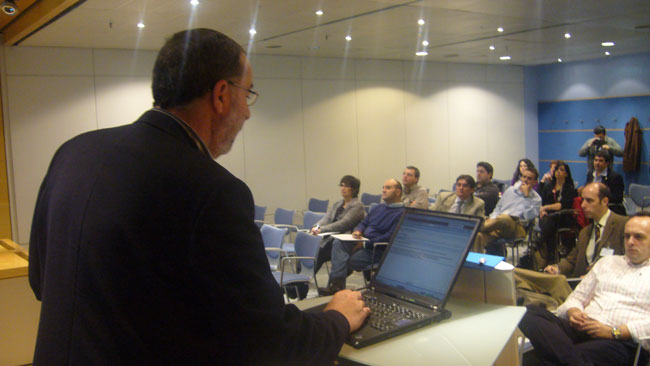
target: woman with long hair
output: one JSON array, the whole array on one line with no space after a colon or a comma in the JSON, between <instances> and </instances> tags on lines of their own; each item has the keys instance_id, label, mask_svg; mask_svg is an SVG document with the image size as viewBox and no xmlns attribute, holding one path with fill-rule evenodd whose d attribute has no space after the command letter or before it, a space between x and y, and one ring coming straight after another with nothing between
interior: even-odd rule
<instances>
[{"instance_id":1,"label":"woman with long hair","mask_svg":"<svg viewBox=\"0 0 650 366\"><path fill-rule=\"evenodd\" d=\"M573 206L573 201L577 195L570 168L566 163L558 160L553 177L550 183L544 185L541 196L542 200L542 206L540 210L540 215L541 243L540 254L546 263L539 268L543 268L546 264L554 264L556 256L555 255L557 246L556 239L556 233L558 228L574 225L574 218L572 214L562 215L551 215L555 212L565 209L571 209Z\"/></svg>"}]
</instances>

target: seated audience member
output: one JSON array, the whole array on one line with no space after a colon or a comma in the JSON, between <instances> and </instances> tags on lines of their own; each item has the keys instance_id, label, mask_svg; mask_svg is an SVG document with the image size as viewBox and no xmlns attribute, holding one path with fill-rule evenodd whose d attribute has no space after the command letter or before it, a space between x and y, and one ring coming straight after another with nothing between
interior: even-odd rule
<instances>
[{"instance_id":1,"label":"seated audience member","mask_svg":"<svg viewBox=\"0 0 650 366\"><path fill-rule=\"evenodd\" d=\"M604 152L607 156L607 160L613 162L613 156L615 155L620 157L623 156L623 150L621 147L613 138L606 136L606 129L601 125L594 127L594 137L587 140L579 150L578 152L581 157L587 157L588 166L588 170L594 170L593 164L594 158L597 152Z\"/></svg>"},{"instance_id":2,"label":"seated audience member","mask_svg":"<svg viewBox=\"0 0 650 366\"><path fill-rule=\"evenodd\" d=\"M521 178L525 170L530 167L535 168L534 164L530 159L524 158L519 160L518 164L513 174L510 185L512 186L521 184ZM538 191L539 187L537 181L533 188Z\"/></svg>"},{"instance_id":3,"label":"seated audience member","mask_svg":"<svg viewBox=\"0 0 650 366\"><path fill-rule=\"evenodd\" d=\"M612 204L611 210L621 215L626 215L625 207L622 205L624 196L624 184L623 177L612 169L612 161L611 161L608 153L601 151L595 153L593 160L593 170L587 173L586 184L594 182L601 182L608 186L611 192L610 204Z\"/></svg>"},{"instance_id":4,"label":"seated audience member","mask_svg":"<svg viewBox=\"0 0 650 366\"><path fill-rule=\"evenodd\" d=\"M472 177L468 175L460 175L456 181L456 192L445 192L441 193L431 209L435 211L442 211L456 213L461 213L469 215L484 216L485 214L485 203L479 198L473 195L476 187L476 183Z\"/></svg>"},{"instance_id":5,"label":"seated audience member","mask_svg":"<svg viewBox=\"0 0 650 366\"><path fill-rule=\"evenodd\" d=\"M429 206L428 198L428 194L425 188L422 187L417 184L419 180L420 174L419 169L413 166L407 166L404 171L402 177L403 190L402 197L402 201L405 206L425 209Z\"/></svg>"},{"instance_id":6,"label":"seated audience member","mask_svg":"<svg viewBox=\"0 0 650 366\"><path fill-rule=\"evenodd\" d=\"M323 218L310 230L312 235L317 235L323 232L350 233L355 226L365 217L365 211L364 206L358 198L360 187L360 180L353 176L349 175L344 175L340 181L340 192L342 199L334 203ZM322 240L317 257L317 262L314 271L316 274L324 262L331 260L331 249L333 238L328 236Z\"/></svg>"},{"instance_id":7,"label":"seated audience member","mask_svg":"<svg viewBox=\"0 0 650 366\"><path fill-rule=\"evenodd\" d=\"M650 340L641 340L650 335L650 213L642 212L631 217L625 226L624 232L625 242L625 255L608 255L598 261L568 298L558 309L557 316L537 305L528 305L526 313L518 326L534 347L533 351L543 364L562 365L633 365L638 343L642 344L641 359L638 365L647 365Z\"/></svg>"},{"instance_id":8,"label":"seated audience member","mask_svg":"<svg viewBox=\"0 0 650 366\"><path fill-rule=\"evenodd\" d=\"M478 162L476 168L476 178L477 188L473 194L485 202L485 214L490 215L499 199L500 191L499 187L492 182L493 173L493 169L492 165L486 162Z\"/></svg>"},{"instance_id":9,"label":"seated audience member","mask_svg":"<svg viewBox=\"0 0 650 366\"><path fill-rule=\"evenodd\" d=\"M329 279L329 286L325 289L319 289L320 295L330 295L340 290L345 289L348 270L361 270L380 259L386 247L378 247L375 251L375 258L372 257L374 244L380 242L388 242L399 221L400 216L404 210L404 206L401 200L402 190L401 184L393 179L388 179L382 187L382 203L374 207L360 224L354 230L352 235L356 238L366 237L368 241L343 241L335 239L332 246L332 266Z\"/></svg>"},{"instance_id":10,"label":"seated audience member","mask_svg":"<svg viewBox=\"0 0 650 366\"><path fill-rule=\"evenodd\" d=\"M575 198L577 194L575 189L570 167L562 161L558 161L554 170L554 177L548 183L544 185L541 195L542 201L542 206L540 209L541 248L539 248L541 256L545 261L542 266L548 263L555 263L556 241L556 234L559 227L569 227L575 224L575 219L572 214L562 215L551 215L555 212L564 209L571 209Z\"/></svg>"},{"instance_id":11,"label":"seated audience member","mask_svg":"<svg viewBox=\"0 0 650 366\"><path fill-rule=\"evenodd\" d=\"M541 199L538 193L533 188L537 182L538 174L534 167L528 167L523 173L521 179L521 184L510 187L506 190L488 219L484 223L480 233L476 237L473 248L474 252L484 252L487 245L500 238L510 239L523 237L527 234L521 220L531 220L538 216L541 204ZM503 254L501 250L493 251L489 250L488 253Z\"/></svg>"},{"instance_id":12,"label":"seated audience member","mask_svg":"<svg viewBox=\"0 0 650 366\"><path fill-rule=\"evenodd\" d=\"M557 167L558 160L552 160L549 165L549 171L545 173L538 183L538 192L541 196L541 193L545 184L550 183L554 176L556 165Z\"/></svg>"},{"instance_id":13,"label":"seated audience member","mask_svg":"<svg viewBox=\"0 0 650 366\"><path fill-rule=\"evenodd\" d=\"M577 244L566 257L561 259L559 264L551 264L546 266L543 273L519 268L515 269L514 276L517 289L531 291L547 295L555 300L554 304L561 304L567 297L572 292L566 278L577 278L586 274L591 266L601 257L613 254L620 255L624 254L624 228L628 218L611 212L608 208L609 194L609 188L601 183L591 183L582 190L582 208L586 217L594 221L579 232ZM542 259L538 258L538 263L543 263Z\"/></svg>"},{"instance_id":14,"label":"seated audience member","mask_svg":"<svg viewBox=\"0 0 650 366\"><path fill-rule=\"evenodd\" d=\"M601 183L590 183L582 191L582 208L586 217L592 220L592 223L580 231L576 247L558 264L547 266L544 271L551 274L562 274L569 278L583 276L594 263L601 257L614 254L621 256L624 252L624 227L629 217L619 215L609 210L608 206L610 193L609 187Z\"/></svg>"}]
</instances>

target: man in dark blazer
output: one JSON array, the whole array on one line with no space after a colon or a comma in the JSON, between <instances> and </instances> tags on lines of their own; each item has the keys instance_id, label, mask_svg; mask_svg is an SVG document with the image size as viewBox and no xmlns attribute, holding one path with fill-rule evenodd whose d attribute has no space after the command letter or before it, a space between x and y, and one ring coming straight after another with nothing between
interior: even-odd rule
<instances>
[{"instance_id":1,"label":"man in dark blazer","mask_svg":"<svg viewBox=\"0 0 650 366\"><path fill-rule=\"evenodd\" d=\"M624 191L624 181L622 176L614 171L611 165L610 156L607 152L600 151L595 154L593 164L594 170L588 172L586 178L586 184L597 182L603 183L608 186L611 192L610 202L612 211L620 215L626 215L626 211L623 205Z\"/></svg>"},{"instance_id":2,"label":"man in dark blazer","mask_svg":"<svg viewBox=\"0 0 650 366\"><path fill-rule=\"evenodd\" d=\"M332 364L347 334L360 326L368 312L358 292L344 291L336 294L323 313L310 315L284 303L282 293L270 271L260 232L254 222L253 198L247 186L212 159L229 151L255 100L251 67L241 46L223 34L205 28L176 33L161 50L154 66L152 86L155 106L130 125L86 133L69 140L56 152L38 195L30 241L30 283L42 307L33 365L139 364L143 365L232 364Z\"/></svg>"}]
</instances>

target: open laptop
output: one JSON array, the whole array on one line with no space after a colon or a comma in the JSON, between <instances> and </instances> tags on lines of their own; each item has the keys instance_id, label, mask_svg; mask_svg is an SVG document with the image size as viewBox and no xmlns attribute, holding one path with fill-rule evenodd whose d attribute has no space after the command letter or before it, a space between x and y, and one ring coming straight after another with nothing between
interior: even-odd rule
<instances>
[{"instance_id":1,"label":"open laptop","mask_svg":"<svg viewBox=\"0 0 650 366\"><path fill-rule=\"evenodd\" d=\"M444 308L471 246L477 234L483 219L479 217L410 208L406 208L383 256L375 275L363 293L364 300L372 312L360 329L350 335L346 343L356 348L361 348L447 318L452 314ZM307 311L322 311L323 305Z\"/></svg>"}]
</instances>

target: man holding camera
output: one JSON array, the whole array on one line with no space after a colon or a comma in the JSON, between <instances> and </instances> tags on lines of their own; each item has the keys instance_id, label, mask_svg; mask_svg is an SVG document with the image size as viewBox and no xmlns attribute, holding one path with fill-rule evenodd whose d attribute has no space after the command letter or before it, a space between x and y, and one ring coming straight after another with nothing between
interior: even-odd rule
<instances>
[{"instance_id":1,"label":"man holding camera","mask_svg":"<svg viewBox=\"0 0 650 366\"><path fill-rule=\"evenodd\" d=\"M621 157L623 156L623 150L621 147L613 138L606 136L606 129L601 125L594 127L594 137L585 142L578 152L581 157L587 157L588 163L588 170L593 171L593 162L595 154L600 151L606 151L610 156L609 160L613 162L613 155Z\"/></svg>"}]
</instances>

